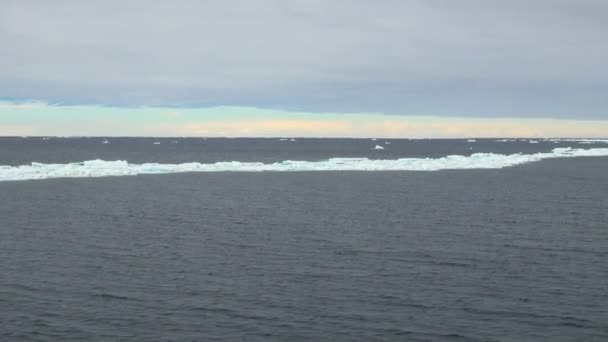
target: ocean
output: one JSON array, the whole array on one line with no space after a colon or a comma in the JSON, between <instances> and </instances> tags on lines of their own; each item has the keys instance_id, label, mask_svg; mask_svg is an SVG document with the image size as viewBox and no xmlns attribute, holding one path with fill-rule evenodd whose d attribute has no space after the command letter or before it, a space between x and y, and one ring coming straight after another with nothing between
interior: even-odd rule
<instances>
[{"instance_id":1,"label":"ocean","mask_svg":"<svg viewBox=\"0 0 608 342\"><path fill-rule=\"evenodd\" d=\"M0 341L540 341L608 341L608 140L530 139L423 140L377 139L268 139L0 137Z\"/></svg>"}]
</instances>

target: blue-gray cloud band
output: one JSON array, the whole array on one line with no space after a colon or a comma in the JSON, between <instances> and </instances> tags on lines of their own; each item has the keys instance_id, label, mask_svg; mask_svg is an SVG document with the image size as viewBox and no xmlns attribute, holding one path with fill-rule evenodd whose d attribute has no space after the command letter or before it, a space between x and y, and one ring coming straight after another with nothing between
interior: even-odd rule
<instances>
[{"instance_id":1,"label":"blue-gray cloud band","mask_svg":"<svg viewBox=\"0 0 608 342\"><path fill-rule=\"evenodd\" d=\"M608 47L606 43L608 2L590 0L470 1L343 0L171 1L81 1L5 0L0 2L0 97L12 99L37 99L51 102L129 105L241 105L317 111L368 111L411 114L541 117L608 118Z\"/></svg>"}]
</instances>

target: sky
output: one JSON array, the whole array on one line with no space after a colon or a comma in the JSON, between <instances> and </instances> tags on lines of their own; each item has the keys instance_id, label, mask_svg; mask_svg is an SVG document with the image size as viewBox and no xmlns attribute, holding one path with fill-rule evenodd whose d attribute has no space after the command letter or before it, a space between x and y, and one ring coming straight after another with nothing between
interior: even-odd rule
<instances>
[{"instance_id":1,"label":"sky","mask_svg":"<svg viewBox=\"0 0 608 342\"><path fill-rule=\"evenodd\" d=\"M606 42L608 2L604 0L373 0L175 0L83 1L69 0L0 0L0 135L133 135L186 136L313 136L392 137L575 136L608 137L608 46Z\"/></svg>"}]
</instances>

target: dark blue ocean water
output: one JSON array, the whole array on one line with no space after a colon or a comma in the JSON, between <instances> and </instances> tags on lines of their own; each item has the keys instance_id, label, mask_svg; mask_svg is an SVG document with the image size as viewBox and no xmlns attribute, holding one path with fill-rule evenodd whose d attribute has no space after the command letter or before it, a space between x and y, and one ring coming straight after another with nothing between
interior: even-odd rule
<instances>
[{"instance_id":1,"label":"dark blue ocean water","mask_svg":"<svg viewBox=\"0 0 608 342\"><path fill-rule=\"evenodd\" d=\"M396 139L296 139L292 141L276 139L166 138L29 138L0 138L0 165L24 165L32 162L49 163L61 163L78 162L95 159L110 160L126 160L131 163L181 163L194 162L211 163L225 161L258 162L270 163L288 160L303 160L314 161L332 158L364 157L378 159L441 157L449 155L469 155L475 153L499 153L503 154L549 152L554 148L563 147L581 148L608 147L608 143L598 142L593 144L565 141L552 141L534 140L539 142L531 145L528 139L514 142L501 142L496 139L478 139L474 142L469 142L465 139L418 140ZM384 150L378 151L372 149L376 145L384 146Z\"/></svg>"},{"instance_id":2,"label":"dark blue ocean water","mask_svg":"<svg viewBox=\"0 0 608 342\"><path fill-rule=\"evenodd\" d=\"M414 172L199 173L98 178L54 179L0 183L0 341L548 341L607 341L608 333L608 158L549 159L505 169ZM0 165L21 165L33 162L64 163L95 159L171 163L181 162L315 160L337 157L397 158L402 157L440 157L448 154L546 152L556 147L602 148L601 143L581 145L574 142L512 142L448 140L393 140L380 152L370 148L385 141L302 139L291 142L274 139L108 139L96 138L82 139L0 138Z\"/></svg>"}]
</instances>

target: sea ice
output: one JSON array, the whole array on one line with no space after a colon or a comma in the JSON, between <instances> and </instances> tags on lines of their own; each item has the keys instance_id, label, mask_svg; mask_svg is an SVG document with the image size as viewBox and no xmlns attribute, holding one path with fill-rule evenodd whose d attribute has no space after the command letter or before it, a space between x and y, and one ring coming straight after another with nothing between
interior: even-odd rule
<instances>
[{"instance_id":1,"label":"sea ice","mask_svg":"<svg viewBox=\"0 0 608 342\"><path fill-rule=\"evenodd\" d=\"M334 158L318 161L294 161L288 160L276 163L246 162L235 161L211 163L202 163L194 162L178 164L163 164L155 163L131 164L126 161L115 161L93 160L78 163L54 164L32 163L28 165L14 166L0 165L0 181L16 181L55 178L96 177L193 172L259 172L264 171L283 172L306 171L429 171L471 169L497 169L554 158L591 157L608 156L608 148L581 149L577 148L556 148L549 152L545 152L530 154L513 154L507 155L491 153L475 153L469 156L461 155L451 155L439 158L406 158L381 160L364 158Z\"/></svg>"}]
</instances>

